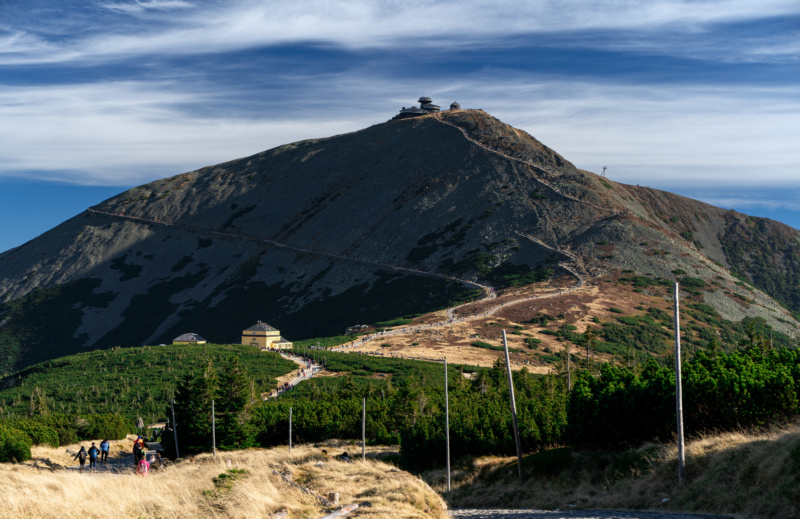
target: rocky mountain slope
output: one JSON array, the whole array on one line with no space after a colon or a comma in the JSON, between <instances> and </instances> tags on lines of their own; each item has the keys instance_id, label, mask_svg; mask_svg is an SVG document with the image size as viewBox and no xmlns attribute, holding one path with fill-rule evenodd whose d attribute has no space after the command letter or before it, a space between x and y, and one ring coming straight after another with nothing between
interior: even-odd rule
<instances>
[{"instance_id":1,"label":"rocky mountain slope","mask_svg":"<svg viewBox=\"0 0 800 519\"><path fill-rule=\"evenodd\" d=\"M458 110L384 123L350 134L289 144L248 157L136 187L85 211L39 237L0 256L0 373L83 349L167 342L181 333L194 331L216 342L237 341L241 330L260 319L271 323L291 340L340 333L348 326L428 311L471 297L488 285L498 288L541 280L552 272L589 279L616 270L692 279L696 290L727 319L762 316L775 328L793 334L795 321L789 310L800 311L800 232L773 221L748 216L661 191L618 184L579 169L529 135L479 111Z\"/></svg>"}]
</instances>

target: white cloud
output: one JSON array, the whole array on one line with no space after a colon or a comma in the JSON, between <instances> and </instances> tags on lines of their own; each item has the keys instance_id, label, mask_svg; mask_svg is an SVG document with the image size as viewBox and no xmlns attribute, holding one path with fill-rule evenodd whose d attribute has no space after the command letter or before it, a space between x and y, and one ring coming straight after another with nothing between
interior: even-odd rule
<instances>
[{"instance_id":1,"label":"white cloud","mask_svg":"<svg viewBox=\"0 0 800 519\"><path fill-rule=\"evenodd\" d=\"M277 145L306 138L327 136L360 126L344 119L317 120L287 116L263 120L192 117L181 111L178 106L208 102L213 95L177 89L174 83L119 82L95 85L7 88L0 92L0 113L4 123L0 128L0 176L91 184L124 185L143 182L252 154Z\"/></svg>"},{"instance_id":2,"label":"white cloud","mask_svg":"<svg viewBox=\"0 0 800 519\"><path fill-rule=\"evenodd\" d=\"M736 196L722 197L711 196L709 197L704 197L704 201L713 205L729 208L738 208L742 210L749 208L760 208L767 209L772 211L782 209L800 212L800 203L797 199L789 200L774 197L770 198L761 198ZM795 197L800 193L792 192Z\"/></svg>"},{"instance_id":3,"label":"white cloud","mask_svg":"<svg viewBox=\"0 0 800 519\"><path fill-rule=\"evenodd\" d=\"M184 9L192 6L191 3L181 0L156 0L144 1L136 0L132 2L115 2L101 3L97 4L99 8L131 14L140 14L154 10L159 11L175 9Z\"/></svg>"},{"instance_id":4,"label":"white cloud","mask_svg":"<svg viewBox=\"0 0 800 519\"><path fill-rule=\"evenodd\" d=\"M651 34L665 29L685 35L701 33L711 24L800 14L800 4L793 0L711 0L702 2L686 0L627 1L621 0L545 0L526 2L511 0L382 1L366 0L331 1L313 0L302 2L240 0L193 5L181 0L152 0L100 4L107 10L128 14L147 15L147 20L162 22L129 25L129 17L117 18L104 29L95 28L59 44L59 51L36 52L39 46L20 47L0 59L0 63L36 63L118 59L122 56L198 54L311 41L353 49L392 47L450 47L503 39L505 44L513 44L513 36L543 35L542 42L552 33L597 30L631 32L630 42L624 35L612 38L594 38L590 44L594 47L608 45L671 52L711 52L715 55L759 57L774 60L786 59L785 51L791 52L791 43L774 46L759 44L760 52L754 53L736 38L704 44L695 40L691 45L681 46L679 38L662 39Z\"/></svg>"},{"instance_id":5,"label":"white cloud","mask_svg":"<svg viewBox=\"0 0 800 519\"><path fill-rule=\"evenodd\" d=\"M297 102L244 107L251 111L241 116L198 116L198 108L217 103L217 89L192 82L126 82L64 86L7 88L0 92L0 176L64 177L71 182L119 185L141 182L244 156L289 142L353 131L389 119L400 107L412 104L422 89L444 106L457 99L464 107L483 108L505 122L529 132L581 168L596 171L607 165L609 177L617 181L666 188L670 186L697 187L746 185L781 186L800 185L800 148L796 146L797 122L800 118L800 99L789 89L670 86L647 86L582 83L489 71L484 75L468 77L456 82L430 78L424 86L417 81L391 81L370 76L336 75L287 82L283 88L296 91ZM241 93L230 89L225 98L236 99Z\"/></svg>"}]
</instances>

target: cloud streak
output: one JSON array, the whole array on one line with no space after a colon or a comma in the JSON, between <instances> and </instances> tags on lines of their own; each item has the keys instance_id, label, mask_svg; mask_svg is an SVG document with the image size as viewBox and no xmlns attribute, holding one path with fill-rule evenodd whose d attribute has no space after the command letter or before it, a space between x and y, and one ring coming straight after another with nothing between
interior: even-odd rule
<instances>
[{"instance_id":1,"label":"cloud streak","mask_svg":"<svg viewBox=\"0 0 800 519\"><path fill-rule=\"evenodd\" d=\"M16 44L0 45L0 63L12 64L105 61L166 53L189 55L235 51L249 48L313 42L354 50L405 47L429 48L485 44L488 40L497 45L512 45L520 36L546 39L557 33L569 33L577 44L648 52L723 55L736 59L784 60L797 58L791 39L775 46L763 41L754 52L736 37L705 39L715 25L774 17L800 16L800 3L786 0L742 1L717 1L659 0L650 2L609 0L590 2L575 0L521 2L508 0L420 1L413 2L358 0L339 2L316 0L306 2L262 1L200 2L193 4L179 0L98 3L96 8L115 15L105 19L102 28L77 20L75 25L86 25L72 37L62 37L56 42L28 27L21 29ZM578 33L604 31L585 41ZM664 41L665 32L674 36Z\"/></svg>"},{"instance_id":2,"label":"cloud streak","mask_svg":"<svg viewBox=\"0 0 800 519\"><path fill-rule=\"evenodd\" d=\"M0 176L32 176L49 179L56 172L73 171L70 181L90 184L129 185L251 154L296 140L348 132L391 118L401 106L412 104L420 82L351 74L330 75L310 81L303 77L280 81L300 99L317 98L321 103L255 101L240 116L204 115L204 106L220 102L214 83L170 81L139 81L4 89L0 94L0 112L5 123L0 129ZM425 92L445 105L456 99L466 107L483 108L511 125L524 129L584 169L596 171L608 165L610 177L618 181L664 187L687 182L695 186L724 185L799 185L800 153L796 144L796 121L800 119L800 101L791 89L747 89L724 87L667 86L642 89L636 86L539 79L532 75L491 71L451 80L447 78L428 79ZM227 97L253 97L244 89L224 92Z\"/></svg>"}]
</instances>

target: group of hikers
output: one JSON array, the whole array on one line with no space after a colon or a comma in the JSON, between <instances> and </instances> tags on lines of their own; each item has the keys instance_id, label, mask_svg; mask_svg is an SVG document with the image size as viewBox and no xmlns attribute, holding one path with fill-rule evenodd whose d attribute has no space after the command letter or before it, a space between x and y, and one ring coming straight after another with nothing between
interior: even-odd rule
<instances>
[{"instance_id":1,"label":"group of hikers","mask_svg":"<svg viewBox=\"0 0 800 519\"><path fill-rule=\"evenodd\" d=\"M104 439L100 444L99 450L93 442L88 452L83 445L72 461L78 460L80 465L80 470L83 470L87 457L89 460L89 469L96 469L98 458L100 459L101 463L107 463L108 455L110 449L110 445L107 439Z\"/></svg>"},{"instance_id":2,"label":"group of hikers","mask_svg":"<svg viewBox=\"0 0 800 519\"><path fill-rule=\"evenodd\" d=\"M148 474L151 468L161 468L163 459L160 454L147 456L143 436L138 436L133 445L133 455L136 473L144 476ZM99 450L93 442L88 451L83 445L73 459L78 461L80 465L79 470L83 471L87 458L89 461L89 469L96 469L98 457L103 464L107 463L110 446L110 442L105 438L100 444Z\"/></svg>"}]
</instances>

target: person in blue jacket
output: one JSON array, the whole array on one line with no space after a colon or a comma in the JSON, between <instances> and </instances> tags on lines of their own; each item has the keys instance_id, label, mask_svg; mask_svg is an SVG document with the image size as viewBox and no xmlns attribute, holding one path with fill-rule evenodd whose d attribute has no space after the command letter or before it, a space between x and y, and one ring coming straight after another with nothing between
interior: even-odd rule
<instances>
[{"instance_id":1,"label":"person in blue jacket","mask_svg":"<svg viewBox=\"0 0 800 519\"><path fill-rule=\"evenodd\" d=\"M105 464L107 461L110 448L110 444L106 438L100 444L100 461Z\"/></svg>"},{"instance_id":2,"label":"person in blue jacket","mask_svg":"<svg viewBox=\"0 0 800 519\"><path fill-rule=\"evenodd\" d=\"M91 470L92 468L97 469L96 464L98 457L100 453L99 449L95 445L93 442L88 452L90 464L89 467Z\"/></svg>"}]
</instances>

